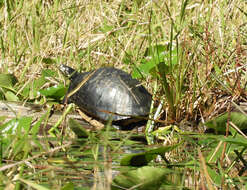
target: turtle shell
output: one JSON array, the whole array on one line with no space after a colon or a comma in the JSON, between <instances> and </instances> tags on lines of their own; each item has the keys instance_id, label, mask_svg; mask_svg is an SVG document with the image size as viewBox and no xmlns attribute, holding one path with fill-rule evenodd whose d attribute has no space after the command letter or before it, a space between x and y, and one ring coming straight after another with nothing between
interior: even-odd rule
<instances>
[{"instance_id":1,"label":"turtle shell","mask_svg":"<svg viewBox=\"0 0 247 190\"><path fill-rule=\"evenodd\" d=\"M66 94L65 100L69 103L74 103L83 111L92 116L101 120L106 121L111 118L114 121L126 120L136 118L142 116L146 116L149 114L152 97L150 93L142 86L138 80L134 79L127 73L121 70L111 67L105 67L89 72L82 73L78 73L68 66L62 65L60 68L61 71L67 75L70 75L70 80L71 80L67 95Z\"/></svg>"}]
</instances>

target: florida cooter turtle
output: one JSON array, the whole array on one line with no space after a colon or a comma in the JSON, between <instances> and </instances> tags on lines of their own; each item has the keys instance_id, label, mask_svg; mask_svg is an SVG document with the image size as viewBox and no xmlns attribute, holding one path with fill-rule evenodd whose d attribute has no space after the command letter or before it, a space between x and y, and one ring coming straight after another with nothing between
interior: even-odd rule
<instances>
[{"instance_id":1,"label":"florida cooter turtle","mask_svg":"<svg viewBox=\"0 0 247 190\"><path fill-rule=\"evenodd\" d=\"M107 121L110 117L113 122L120 126L124 126L129 125L133 123L137 123L140 119L149 114L152 97L150 93L142 86L138 80L132 78L131 75L121 70L111 67L106 67L100 68L96 70L88 72L80 73L69 67L61 64L60 68L61 72L71 80L68 91L65 97L66 103L73 103L77 105L81 110L85 112L89 115L103 121Z\"/></svg>"}]
</instances>

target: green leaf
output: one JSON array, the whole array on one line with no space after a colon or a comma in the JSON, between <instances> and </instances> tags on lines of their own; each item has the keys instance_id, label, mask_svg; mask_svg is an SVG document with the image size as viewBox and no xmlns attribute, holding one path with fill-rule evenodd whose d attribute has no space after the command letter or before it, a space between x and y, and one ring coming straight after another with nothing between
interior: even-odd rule
<instances>
[{"instance_id":1,"label":"green leaf","mask_svg":"<svg viewBox=\"0 0 247 190\"><path fill-rule=\"evenodd\" d=\"M145 63L147 64L141 64L137 67L133 67L132 77L135 78L142 78L142 73L147 75L150 74L151 68L152 70L155 66L154 62L152 61L148 62Z\"/></svg>"},{"instance_id":2,"label":"green leaf","mask_svg":"<svg viewBox=\"0 0 247 190\"><path fill-rule=\"evenodd\" d=\"M23 159L24 153L25 151L29 151L32 147L30 145L30 140L28 136L30 127L31 126L32 118L30 117L22 117L18 119L17 118L13 119L6 123L0 126L1 133L3 137L5 137L3 141L3 150L5 150L5 152L3 152L3 157L7 156L7 155L12 157L12 155L15 160L18 160Z\"/></svg>"},{"instance_id":3,"label":"green leaf","mask_svg":"<svg viewBox=\"0 0 247 190\"><path fill-rule=\"evenodd\" d=\"M45 78L44 77L44 76L39 77L41 78L36 79L33 83L33 88L36 89L40 89L46 82Z\"/></svg>"},{"instance_id":4,"label":"green leaf","mask_svg":"<svg viewBox=\"0 0 247 190\"><path fill-rule=\"evenodd\" d=\"M46 113L40 117L40 118L32 127L31 131L32 135L36 135L39 131L41 125L44 119L48 117L47 116L51 113L48 112Z\"/></svg>"},{"instance_id":5,"label":"green leaf","mask_svg":"<svg viewBox=\"0 0 247 190\"><path fill-rule=\"evenodd\" d=\"M31 125L32 119L32 117L22 117L18 119L16 118L15 118L0 126L0 131L1 133L12 134L22 134L23 136L23 132L22 130L23 128L25 132L28 133Z\"/></svg>"},{"instance_id":6,"label":"green leaf","mask_svg":"<svg viewBox=\"0 0 247 190\"><path fill-rule=\"evenodd\" d=\"M29 98L30 90L30 84L26 86L21 93L21 95L25 98L23 99L28 98Z\"/></svg>"},{"instance_id":7,"label":"green leaf","mask_svg":"<svg viewBox=\"0 0 247 190\"><path fill-rule=\"evenodd\" d=\"M13 134L15 132L19 122L18 123L18 119L15 118L7 122L0 126L0 130L1 134Z\"/></svg>"},{"instance_id":8,"label":"green leaf","mask_svg":"<svg viewBox=\"0 0 247 190\"><path fill-rule=\"evenodd\" d=\"M167 73L170 73L172 68L168 65L169 61L170 54L169 53L169 46L167 45L155 45L157 46L152 46L146 50L145 54L145 58L142 60L142 64L138 66L133 68L133 71L132 76L135 78L141 78L143 74L140 74L140 72L147 75L147 74L151 74L152 76L157 78L161 76L165 77ZM173 66L177 65L177 55L176 50L175 48L172 52L171 65Z\"/></svg>"},{"instance_id":9,"label":"green leaf","mask_svg":"<svg viewBox=\"0 0 247 190\"><path fill-rule=\"evenodd\" d=\"M103 25L99 30L100 31L104 33L106 33L112 31L114 28L115 27L110 25L104 24Z\"/></svg>"},{"instance_id":10,"label":"green leaf","mask_svg":"<svg viewBox=\"0 0 247 190\"><path fill-rule=\"evenodd\" d=\"M71 182L67 183L67 184L63 186L61 190L74 190L74 188L75 188L73 183Z\"/></svg>"},{"instance_id":11,"label":"green leaf","mask_svg":"<svg viewBox=\"0 0 247 190\"><path fill-rule=\"evenodd\" d=\"M15 92L14 86L17 82L17 80L15 76L11 74L0 74L0 87L7 89L9 89L9 91L5 91L5 89L2 93L1 91L0 98L0 99L4 99L3 96L4 94L5 99L9 101L17 101L20 99L15 95L16 94L11 91L14 91Z\"/></svg>"},{"instance_id":12,"label":"green leaf","mask_svg":"<svg viewBox=\"0 0 247 190\"><path fill-rule=\"evenodd\" d=\"M64 96L66 92L66 88L62 85L57 85L59 86L53 86L46 89L40 90L39 92L46 97L54 98L55 99L59 99Z\"/></svg>"},{"instance_id":13,"label":"green leaf","mask_svg":"<svg viewBox=\"0 0 247 190\"><path fill-rule=\"evenodd\" d=\"M34 82L28 85L30 85L29 88L29 97L32 98L30 99L35 98L39 96L39 91L42 86L46 83L46 81L44 77L45 76L41 76L41 77L37 79L34 81L32 81Z\"/></svg>"},{"instance_id":14,"label":"green leaf","mask_svg":"<svg viewBox=\"0 0 247 190\"><path fill-rule=\"evenodd\" d=\"M42 70L42 76L45 77L55 77L57 73L57 72L54 71L50 69L44 69L46 70Z\"/></svg>"},{"instance_id":15,"label":"green leaf","mask_svg":"<svg viewBox=\"0 0 247 190\"><path fill-rule=\"evenodd\" d=\"M137 68L135 67L134 66L132 76L135 78L141 78L142 76L141 72L142 73L147 74L151 74L151 71L152 70L160 63L165 61L164 60L167 55L167 46L161 45L155 45L157 46L152 46L149 48L147 48L145 54L144 53L145 59L142 60L142 64L140 64ZM157 75L155 71L153 72L152 73L155 75Z\"/></svg>"},{"instance_id":16,"label":"green leaf","mask_svg":"<svg viewBox=\"0 0 247 190\"><path fill-rule=\"evenodd\" d=\"M12 91L8 91L4 94L7 101L19 101L19 99Z\"/></svg>"},{"instance_id":17,"label":"green leaf","mask_svg":"<svg viewBox=\"0 0 247 190\"><path fill-rule=\"evenodd\" d=\"M24 149L26 148L27 140L28 139L21 137L22 138L17 138L21 136L20 135L19 133L18 137L17 137L12 140L15 140L15 143L13 144L11 144L11 154L14 156L15 160L21 160L23 158L24 154ZM29 150L31 148L30 144L29 146ZM26 137L25 135L24 137Z\"/></svg>"},{"instance_id":18,"label":"green leaf","mask_svg":"<svg viewBox=\"0 0 247 190\"><path fill-rule=\"evenodd\" d=\"M207 131L213 131L217 134L224 134L226 130L228 115L228 113L225 113L205 123L206 128L207 126ZM240 130L246 130L247 128L247 118L246 114L240 113L242 112L231 112L230 115L230 121L234 123Z\"/></svg>"},{"instance_id":19,"label":"green leaf","mask_svg":"<svg viewBox=\"0 0 247 190\"><path fill-rule=\"evenodd\" d=\"M21 178L19 178L20 181L26 184L34 189L39 190L51 190L47 188L34 182L30 180L26 180Z\"/></svg>"},{"instance_id":20,"label":"green leaf","mask_svg":"<svg viewBox=\"0 0 247 190\"><path fill-rule=\"evenodd\" d=\"M49 77L53 78L56 77L57 73L55 71L48 69L44 69L46 70L42 70L42 73L40 77L30 83L23 89L22 94L23 97L28 97L29 99L33 99L39 97L40 95L40 93L45 96L48 97L56 99L59 99L64 96L66 90L64 86L62 85L60 85L49 88L42 90L41 89L42 85L43 87L45 83L49 82Z\"/></svg>"},{"instance_id":21,"label":"green leaf","mask_svg":"<svg viewBox=\"0 0 247 190\"><path fill-rule=\"evenodd\" d=\"M207 170L212 180L213 179L214 180L214 184L218 185L219 187L221 185L222 181L222 176L220 175L219 174L217 171L208 166L207 165Z\"/></svg>"},{"instance_id":22,"label":"green leaf","mask_svg":"<svg viewBox=\"0 0 247 190\"><path fill-rule=\"evenodd\" d=\"M78 137L79 138L87 138L89 137L89 133L75 120L71 118L70 117L68 124L69 126Z\"/></svg>"},{"instance_id":23,"label":"green leaf","mask_svg":"<svg viewBox=\"0 0 247 190\"><path fill-rule=\"evenodd\" d=\"M112 187L113 190L122 189L128 189L132 188L136 190L155 190L159 189L162 184L167 183L166 176L167 174L173 172L171 171L172 170L145 166L147 167L145 167L139 168L135 170L127 171L129 172L124 172L114 178L113 182Z\"/></svg>"},{"instance_id":24,"label":"green leaf","mask_svg":"<svg viewBox=\"0 0 247 190\"><path fill-rule=\"evenodd\" d=\"M221 141L230 143L235 144L241 146L247 147L247 139L241 136L236 137L238 138L234 138L230 136L229 137L225 138L227 137L222 137L218 140L222 140Z\"/></svg>"},{"instance_id":25,"label":"green leaf","mask_svg":"<svg viewBox=\"0 0 247 190\"><path fill-rule=\"evenodd\" d=\"M51 65L51 64L55 64L56 62L54 59L50 58L43 58L42 61L43 62L46 64Z\"/></svg>"},{"instance_id":26,"label":"green leaf","mask_svg":"<svg viewBox=\"0 0 247 190\"><path fill-rule=\"evenodd\" d=\"M33 117L29 117L25 116L18 119L19 120L18 127L19 134L22 134L22 129L24 129L27 135L27 133L28 133L31 126L32 118Z\"/></svg>"},{"instance_id":27,"label":"green leaf","mask_svg":"<svg viewBox=\"0 0 247 190\"><path fill-rule=\"evenodd\" d=\"M174 149L180 145L181 144L174 144L176 145L168 146L160 146L162 147L152 149L145 152L141 153L130 154L126 156L121 159L120 165L125 166L143 166L148 164L151 160L155 159L157 155L164 155L165 153L170 151Z\"/></svg>"},{"instance_id":28,"label":"green leaf","mask_svg":"<svg viewBox=\"0 0 247 190\"><path fill-rule=\"evenodd\" d=\"M156 56L160 56L160 57L168 51L168 46L163 45L159 44L158 45L152 46L146 49L145 54L143 54L147 57L148 56L154 57Z\"/></svg>"},{"instance_id":29,"label":"green leaf","mask_svg":"<svg viewBox=\"0 0 247 190\"><path fill-rule=\"evenodd\" d=\"M17 80L15 76L11 74L0 74L0 87L1 87L13 90L14 85L17 83Z\"/></svg>"}]
</instances>

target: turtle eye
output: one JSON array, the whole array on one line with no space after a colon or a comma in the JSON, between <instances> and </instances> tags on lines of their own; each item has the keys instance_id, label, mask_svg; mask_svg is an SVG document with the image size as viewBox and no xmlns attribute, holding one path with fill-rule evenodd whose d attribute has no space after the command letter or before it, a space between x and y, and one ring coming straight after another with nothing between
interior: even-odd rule
<instances>
[{"instance_id":1,"label":"turtle eye","mask_svg":"<svg viewBox=\"0 0 247 190\"><path fill-rule=\"evenodd\" d=\"M59 70L67 77L71 78L75 76L76 76L76 74L77 72L72 68L63 64L62 63L59 67Z\"/></svg>"},{"instance_id":2,"label":"turtle eye","mask_svg":"<svg viewBox=\"0 0 247 190\"><path fill-rule=\"evenodd\" d=\"M69 75L73 72L72 68L69 67L62 64L61 64L59 68L61 72L65 74L65 75Z\"/></svg>"}]
</instances>

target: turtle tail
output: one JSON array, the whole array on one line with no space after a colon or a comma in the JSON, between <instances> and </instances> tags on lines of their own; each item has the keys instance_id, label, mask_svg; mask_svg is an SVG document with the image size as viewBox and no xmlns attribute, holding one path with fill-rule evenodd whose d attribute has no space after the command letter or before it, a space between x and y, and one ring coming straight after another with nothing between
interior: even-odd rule
<instances>
[{"instance_id":1,"label":"turtle tail","mask_svg":"<svg viewBox=\"0 0 247 190\"><path fill-rule=\"evenodd\" d=\"M71 80L74 78L76 78L76 77L79 73L77 71L70 67L63 64L61 64L59 68L60 71L67 77Z\"/></svg>"}]
</instances>

